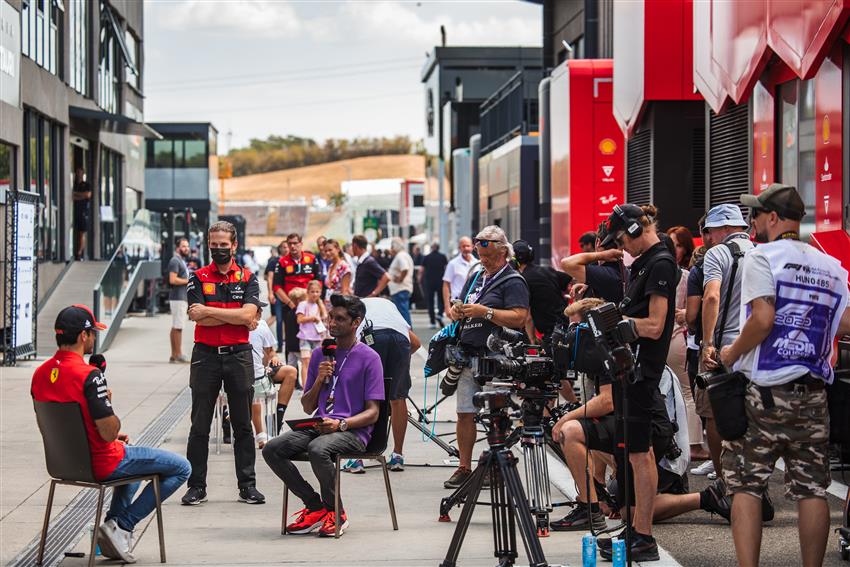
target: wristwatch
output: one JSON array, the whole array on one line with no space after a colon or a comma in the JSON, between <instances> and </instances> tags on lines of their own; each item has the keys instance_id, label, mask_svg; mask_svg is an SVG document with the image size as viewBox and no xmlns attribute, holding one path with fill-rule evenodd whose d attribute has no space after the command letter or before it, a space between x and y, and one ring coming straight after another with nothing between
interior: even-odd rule
<instances>
[{"instance_id":1,"label":"wristwatch","mask_svg":"<svg viewBox=\"0 0 850 567\"><path fill-rule=\"evenodd\" d=\"M339 431L344 432L348 430L348 424L346 420L344 419L340 419L339 422Z\"/></svg>"},{"instance_id":2,"label":"wristwatch","mask_svg":"<svg viewBox=\"0 0 850 567\"><path fill-rule=\"evenodd\" d=\"M485 318L488 322L492 320L494 316L494 312L493 308L487 308Z\"/></svg>"}]
</instances>

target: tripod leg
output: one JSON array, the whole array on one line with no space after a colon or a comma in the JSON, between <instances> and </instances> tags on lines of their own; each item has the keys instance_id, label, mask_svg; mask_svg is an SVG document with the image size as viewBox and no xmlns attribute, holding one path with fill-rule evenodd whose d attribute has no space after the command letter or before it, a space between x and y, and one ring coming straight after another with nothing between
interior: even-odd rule
<instances>
[{"instance_id":1,"label":"tripod leg","mask_svg":"<svg viewBox=\"0 0 850 567\"><path fill-rule=\"evenodd\" d=\"M504 482L512 505L509 509L511 513L516 519L520 527L520 534L523 540L530 567L547 567L548 564L537 536L535 523L522 486L516 466L517 460L508 448L497 453L496 458Z\"/></svg>"},{"instance_id":2,"label":"tripod leg","mask_svg":"<svg viewBox=\"0 0 850 567\"><path fill-rule=\"evenodd\" d=\"M450 522L449 512L454 506L463 504L467 501L470 495L470 491L475 481L475 472L481 467L481 463L484 463L486 451L480 459L478 465L472 475L451 494L441 500L440 507L440 515L438 521L445 522Z\"/></svg>"},{"instance_id":3,"label":"tripod leg","mask_svg":"<svg viewBox=\"0 0 850 567\"><path fill-rule=\"evenodd\" d=\"M478 497L482 488L484 478L494 454L493 452L488 451L483 454L478 465L467 482L459 490L466 488L468 491L466 500L463 507L461 515L445 558L439 567L455 567L457 559L471 519L476 503Z\"/></svg>"},{"instance_id":4,"label":"tripod leg","mask_svg":"<svg viewBox=\"0 0 850 567\"><path fill-rule=\"evenodd\" d=\"M410 424L424 434L429 440L433 442L442 449L450 456L459 458L459 453L458 449L448 444L439 437L430 431L421 423L408 414L407 419Z\"/></svg>"}]
</instances>

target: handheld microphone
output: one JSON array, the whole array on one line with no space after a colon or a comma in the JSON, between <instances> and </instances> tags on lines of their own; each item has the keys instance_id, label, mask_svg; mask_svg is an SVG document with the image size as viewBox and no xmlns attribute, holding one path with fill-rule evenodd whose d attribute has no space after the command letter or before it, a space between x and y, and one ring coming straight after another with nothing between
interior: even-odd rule
<instances>
[{"instance_id":1,"label":"handheld microphone","mask_svg":"<svg viewBox=\"0 0 850 567\"><path fill-rule=\"evenodd\" d=\"M337 347L337 343L335 338L327 338L322 341L322 353L325 358L332 361L335 359L336 351Z\"/></svg>"},{"instance_id":2,"label":"handheld microphone","mask_svg":"<svg viewBox=\"0 0 850 567\"><path fill-rule=\"evenodd\" d=\"M104 355L100 354L92 354L89 358L89 365L93 366L101 371L105 376L107 364Z\"/></svg>"}]
</instances>

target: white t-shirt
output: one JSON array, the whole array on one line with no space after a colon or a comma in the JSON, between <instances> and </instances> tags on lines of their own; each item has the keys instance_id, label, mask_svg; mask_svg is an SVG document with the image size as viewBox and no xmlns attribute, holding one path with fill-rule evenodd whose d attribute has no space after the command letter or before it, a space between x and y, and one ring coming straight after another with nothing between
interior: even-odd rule
<instances>
[{"instance_id":1,"label":"white t-shirt","mask_svg":"<svg viewBox=\"0 0 850 567\"><path fill-rule=\"evenodd\" d=\"M414 263L411 256L406 251L399 251L394 257L389 269L389 274L390 280L388 284L390 294L393 295L400 292L405 291L412 293L413 289L413 283ZM406 270L407 272L401 283L397 283L393 280Z\"/></svg>"},{"instance_id":2,"label":"white t-shirt","mask_svg":"<svg viewBox=\"0 0 850 567\"><path fill-rule=\"evenodd\" d=\"M357 331L358 338L365 327L367 320L371 322L374 330L391 329L397 332L409 340L409 333L410 327L405 320L394 303L384 298L363 298L362 300L366 307L366 318Z\"/></svg>"},{"instance_id":3,"label":"white t-shirt","mask_svg":"<svg viewBox=\"0 0 850 567\"><path fill-rule=\"evenodd\" d=\"M459 254L449 261L443 276L443 281L450 283L450 299L454 299L459 298L460 294L469 274L470 270L478 261L472 256L469 261L465 260L462 254Z\"/></svg>"},{"instance_id":4,"label":"white t-shirt","mask_svg":"<svg viewBox=\"0 0 850 567\"><path fill-rule=\"evenodd\" d=\"M266 372L263 363L265 348L276 346L276 341L274 336L267 323L261 319L258 323L257 328L249 332L249 339L252 349L254 372L254 377L259 378Z\"/></svg>"}]
</instances>

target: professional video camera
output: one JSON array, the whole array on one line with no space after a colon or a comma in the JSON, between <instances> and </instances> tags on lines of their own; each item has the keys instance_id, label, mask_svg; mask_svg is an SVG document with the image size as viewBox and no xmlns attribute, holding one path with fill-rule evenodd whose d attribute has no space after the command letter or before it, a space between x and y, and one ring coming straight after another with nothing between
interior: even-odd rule
<instances>
[{"instance_id":1,"label":"professional video camera","mask_svg":"<svg viewBox=\"0 0 850 567\"><path fill-rule=\"evenodd\" d=\"M486 343L488 349L492 354L479 358L475 379L482 385L491 380L509 380L517 384L521 388L545 388L552 385L556 371L553 359L546 354L540 345L525 344L525 333L504 328L499 328L489 336Z\"/></svg>"},{"instance_id":2,"label":"professional video camera","mask_svg":"<svg viewBox=\"0 0 850 567\"><path fill-rule=\"evenodd\" d=\"M605 376L616 379L625 377L634 369L635 361L629 344L637 340L638 336L633 319L623 319L617 307L612 303L606 303L588 311L585 322L578 324L573 323L566 329L561 326L556 328L552 335L550 348L555 369L561 374L569 371L586 373L591 376Z\"/></svg>"}]
</instances>

